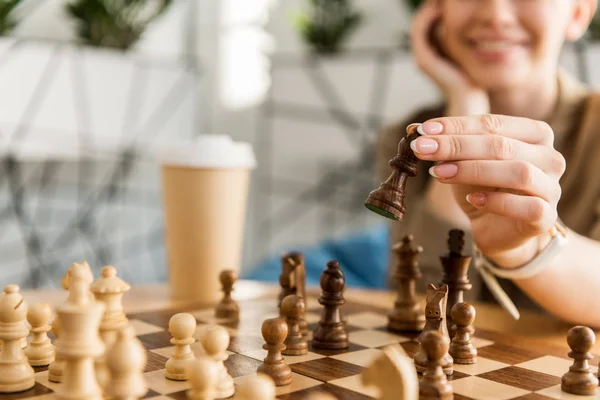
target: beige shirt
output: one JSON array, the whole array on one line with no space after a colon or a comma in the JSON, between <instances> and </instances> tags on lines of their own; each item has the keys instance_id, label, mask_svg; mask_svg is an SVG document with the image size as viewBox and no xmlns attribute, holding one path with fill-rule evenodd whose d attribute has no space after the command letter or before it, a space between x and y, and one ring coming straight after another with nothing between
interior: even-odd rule
<instances>
[{"instance_id":1,"label":"beige shirt","mask_svg":"<svg viewBox=\"0 0 600 400\"><path fill-rule=\"evenodd\" d=\"M559 90L557 103L551 118L546 121L552 128L555 134L555 148L562 153L567 162L567 169L561 180L562 196L558 206L559 216L568 228L580 234L600 241L600 94L592 92L578 80L561 70L558 76ZM408 179L406 204L407 208L404 221L392 223L391 245L410 232L415 238L415 243L424 247L420 262L423 278L418 284L418 290L424 292L427 283L439 283L441 279L441 266L439 257L447 252L446 244L448 231L454 228L431 212L425 204L424 195L430 179L428 169L433 163L419 161L417 177ZM416 112L400 123L386 127L379 136L377 160L378 179L384 181L391 174L391 168L388 163L396 154L398 142L405 134L405 128L408 124L417 122L421 123L431 118L444 116L444 103ZM492 300L491 296L482 283L472 265L469 271L469 278L473 286L472 290L464 295L466 299ZM499 281L518 307L524 308L536 306L511 282L504 280ZM465 253L471 254L471 236L467 231ZM391 257L390 272L396 260Z\"/></svg>"}]
</instances>

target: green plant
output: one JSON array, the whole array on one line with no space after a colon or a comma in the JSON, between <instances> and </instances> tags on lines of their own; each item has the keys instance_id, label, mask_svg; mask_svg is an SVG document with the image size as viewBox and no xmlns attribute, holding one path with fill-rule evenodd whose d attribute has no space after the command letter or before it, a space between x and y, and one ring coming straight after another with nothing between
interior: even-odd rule
<instances>
[{"instance_id":1,"label":"green plant","mask_svg":"<svg viewBox=\"0 0 600 400\"><path fill-rule=\"evenodd\" d=\"M297 14L295 20L295 24L304 41L317 53L322 54L331 54L338 53L341 49L343 44L358 27L362 21L363 17L361 13L354 9L349 0L308 0L309 5L308 9Z\"/></svg>"},{"instance_id":2,"label":"green plant","mask_svg":"<svg viewBox=\"0 0 600 400\"><path fill-rule=\"evenodd\" d=\"M0 34L5 34L9 32L16 26L17 22L12 12L19 4L23 0L0 0Z\"/></svg>"},{"instance_id":3,"label":"green plant","mask_svg":"<svg viewBox=\"0 0 600 400\"><path fill-rule=\"evenodd\" d=\"M590 40L595 41L600 41L600 7L596 12L592 20L588 29L586 37ZM401 0L407 4L411 11L412 12L416 11L416 10L424 0Z\"/></svg>"},{"instance_id":4,"label":"green plant","mask_svg":"<svg viewBox=\"0 0 600 400\"><path fill-rule=\"evenodd\" d=\"M131 47L140 37L149 24L162 14L173 0L74 0L66 5L68 13L76 20L78 27L78 35L87 45L103 47L112 47L125 50Z\"/></svg>"}]
</instances>

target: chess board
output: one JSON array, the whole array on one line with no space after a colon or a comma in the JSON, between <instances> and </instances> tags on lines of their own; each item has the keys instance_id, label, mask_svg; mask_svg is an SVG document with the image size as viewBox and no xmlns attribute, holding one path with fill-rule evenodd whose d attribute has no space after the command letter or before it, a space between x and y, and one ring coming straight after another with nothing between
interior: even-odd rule
<instances>
[{"instance_id":1,"label":"chess board","mask_svg":"<svg viewBox=\"0 0 600 400\"><path fill-rule=\"evenodd\" d=\"M455 373L450 379L456 399L481 399L490 400L513 399L574 399L583 397L560 393L560 378L568 369L571 364L566 343L564 347L546 345L530 339L476 329L473 342L478 349L478 363L473 365L455 365ZM293 372L292 385L277 388L278 399L292 400L305 398L310 394L320 391L332 394L339 399L352 400L371 399L378 395L375 388L361 386L360 373L388 344L399 343L411 357L417 350L416 335L403 335L391 333L386 330L388 310L348 301L341 309L350 337L350 348L340 351L316 350L310 346L307 356L284 356ZM267 352L262 349L261 325L264 320L278 315L275 297L242 302L239 323L215 319L213 309L184 308L132 314L127 315L139 338L146 348L148 359L145 374L149 390L145 397L156 400L185 399L189 383L166 380L164 366L173 349L168 330L169 319L175 313L188 312L195 316L198 322L195 338L199 338L209 324L217 323L226 327L230 333L229 357L225 364L237 384L253 375ZM0 399L24 399L47 400L53 398L53 390L59 385L47 381L47 368L36 368L36 387L23 393L0 395ZM314 297L309 297L307 311L308 326L313 331L319 319L321 307ZM199 342L191 345L197 355L204 352ZM590 362L597 373L598 357Z\"/></svg>"}]
</instances>

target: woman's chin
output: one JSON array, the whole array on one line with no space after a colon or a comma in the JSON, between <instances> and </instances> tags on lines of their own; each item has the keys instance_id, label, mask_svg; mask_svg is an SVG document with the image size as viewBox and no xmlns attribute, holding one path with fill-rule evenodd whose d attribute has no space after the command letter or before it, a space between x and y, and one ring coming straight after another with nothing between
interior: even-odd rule
<instances>
[{"instance_id":1,"label":"woman's chin","mask_svg":"<svg viewBox=\"0 0 600 400\"><path fill-rule=\"evenodd\" d=\"M518 68L497 67L499 66L481 70L473 71L469 74L478 86L486 89L487 90L495 90L506 89L520 86L524 84L526 80L524 73L520 73Z\"/></svg>"}]
</instances>

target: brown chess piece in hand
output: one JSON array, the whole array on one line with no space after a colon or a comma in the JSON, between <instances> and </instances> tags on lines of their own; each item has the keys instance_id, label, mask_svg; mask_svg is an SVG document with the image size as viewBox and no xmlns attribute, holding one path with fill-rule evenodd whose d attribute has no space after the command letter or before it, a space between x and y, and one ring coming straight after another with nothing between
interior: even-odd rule
<instances>
[{"instance_id":1,"label":"brown chess piece in hand","mask_svg":"<svg viewBox=\"0 0 600 400\"><path fill-rule=\"evenodd\" d=\"M588 360L592 359L593 356L590 351L595 343L595 332L586 326L575 326L568 331L567 338L567 342L571 350L567 355L574 359L574 363L562 377L561 382L561 388L563 392L579 395L591 395L595 394L599 383L598 379L591 371Z\"/></svg>"},{"instance_id":2,"label":"brown chess piece in hand","mask_svg":"<svg viewBox=\"0 0 600 400\"><path fill-rule=\"evenodd\" d=\"M402 220L406 210L405 201L407 178L416 176L417 172L417 159L410 147L410 143L418 137L417 127L421 124L410 124L406 129L406 136L400 140L397 154L389 163L394 170L387 180L381 184L379 188L370 193L364 205L372 211L385 217L395 220Z\"/></svg>"},{"instance_id":3,"label":"brown chess piece in hand","mask_svg":"<svg viewBox=\"0 0 600 400\"><path fill-rule=\"evenodd\" d=\"M448 351L450 341L449 338L438 331L429 331L424 334L421 340L421 345L424 350L428 360L428 364L419 385L419 400L453 399L453 391L452 387L448 382L446 375L443 371L442 366L444 356Z\"/></svg>"},{"instance_id":4,"label":"brown chess piece in hand","mask_svg":"<svg viewBox=\"0 0 600 400\"><path fill-rule=\"evenodd\" d=\"M232 298L231 294L233 290L233 287L238 278L237 273L232 270L223 270L219 276L224 296L220 303L217 306L215 310L215 315L217 318L237 321L239 318L239 307L236 301Z\"/></svg>"},{"instance_id":5,"label":"brown chess piece in hand","mask_svg":"<svg viewBox=\"0 0 600 400\"><path fill-rule=\"evenodd\" d=\"M475 364L477 361L477 349L471 344L471 337L474 332L472 325L475 319L476 313L475 309L473 305L465 302L455 304L450 313L455 324L455 335L450 345L449 352L456 364Z\"/></svg>"},{"instance_id":6,"label":"brown chess piece in hand","mask_svg":"<svg viewBox=\"0 0 600 400\"><path fill-rule=\"evenodd\" d=\"M276 386L284 386L290 384L292 379L291 370L282 356L282 352L285 348L284 342L288 333L288 328L286 322L280 318L271 318L264 321L262 325L262 335L266 343L262 346L268 353L262 364L258 367L257 372L265 374L272 378Z\"/></svg>"},{"instance_id":7,"label":"brown chess piece in hand","mask_svg":"<svg viewBox=\"0 0 600 400\"><path fill-rule=\"evenodd\" d=\"M285 355L303 355L308 353L308 346L307 341L300 330L300 320L304 314L305 306L304 301L300 296L294 295L289 295L284 298L281 304L281 311L285 319L288 326L288 333L284 343L287 347L281 353Z\"/></svg>"}]
</instances>

